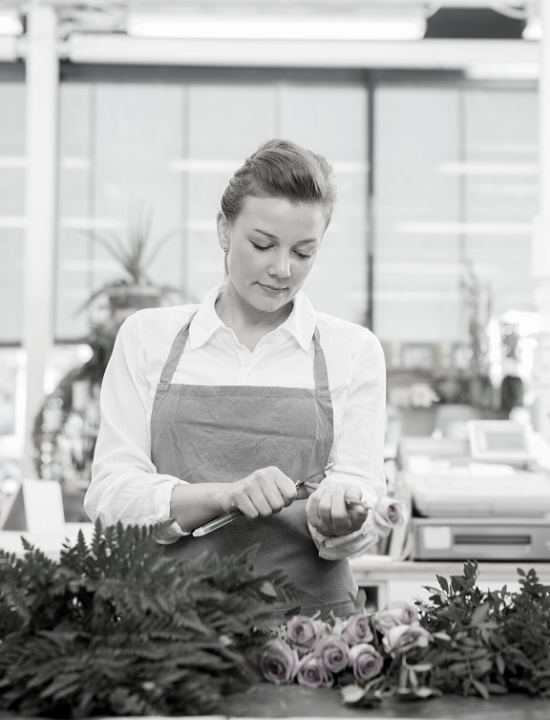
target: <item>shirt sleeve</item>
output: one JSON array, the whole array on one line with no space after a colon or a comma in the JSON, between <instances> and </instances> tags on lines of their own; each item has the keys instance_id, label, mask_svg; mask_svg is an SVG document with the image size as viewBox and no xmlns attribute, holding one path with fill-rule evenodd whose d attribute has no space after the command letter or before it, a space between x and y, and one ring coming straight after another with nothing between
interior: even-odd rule
<instances>
[{"instance_id":1,"label":"shirt sleeve","mask_svg":"<svg viewBox=\"0 0 550 720\"><path fill-rule=\"evenodd\" d=\"M386 482L384 474L384 443L386 419L386 375L384 355L380 343L372 333L366 330L361 335L361 341L350 363L351 377L340 430L334 440L331 456L334 466L323 480L324 484L351 484L361 488L362 500L373 506L386 494ZM378 539L378 535L373 531L369 514L362 528L351 534L339 537L326 537L309 524L309 530L322 558L336 560L361 552Z\"/></svg>"},{"instance_id":2,"label":"shirt sleeve","mask_svg":"<svg viewBox=\"0 0 550 720\"><path fill-rule=\"evenodd\" d=\"M92 479L84 500L84 507L92 521L100 520L104 526L119 523L128 524L150 525L169 519L172 488L176 485L184 483L178 477L158 473L151 459L151 446L147 415L147 400L150 389L145 370L145 352L138 320L135 313L123 323L116 338L114 349L103 379L100 396L100 408L101 418L92 467ZM160 543L169 544L186 535L174 520L159 539Z\"/></svg>"}]
</instances>

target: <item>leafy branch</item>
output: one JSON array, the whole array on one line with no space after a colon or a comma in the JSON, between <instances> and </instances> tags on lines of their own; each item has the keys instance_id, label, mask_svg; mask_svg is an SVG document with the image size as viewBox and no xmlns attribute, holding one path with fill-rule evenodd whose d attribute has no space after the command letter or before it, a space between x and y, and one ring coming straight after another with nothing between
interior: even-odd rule
<instances>
[{"instance_id":1,"label":"leafy branch","mask_svg":"<svg viewBox=\"0 0 550 720\"><path fill-rule=\"evenodd\" d=\"M519 568L520 588L519 592L510 592L506 586L498 590L483 591L477 586L478 567L476 562L469 561L464 564L463 575L446 578L437 575L438 587L426 587L431 593L428 602L417 602L418 619L417 624L429 634L429 641L421 643L414 641L387 649L388 635L379 617L373 615L372 622L374 633L373 644L385 657L383 672L363 688L352 686L342 688L344 700L353 704L372 705L392 696L423 698L445 694L474 695L486 698L515 690L550 698L550 587L541 584L534 569L526 573Z\"/></svg>"},{"instance_id":2,"label":"leafy branch","mask_svg":"<svg viewBox=\"0 0 550 720\"><path fill-rule=\"evenodd\" d=\"M278 571L259 578L252 567L256 548L221 562L215 557L179 562L166 558L156 539L163 525L150 529L135 526L102 528L98 523L89 546L81 533L75 546L65 545L58 561L49 560L42 552L26 543L23 559L0 550L0 709L25 715L78 718L94 715L138 715L203 714L214 710L222 695L255 678L244 657L263 638L260 628L272 628L279 620L273 612L274 604L303 599L305 595Z\"/></svg>"}]
</instances>

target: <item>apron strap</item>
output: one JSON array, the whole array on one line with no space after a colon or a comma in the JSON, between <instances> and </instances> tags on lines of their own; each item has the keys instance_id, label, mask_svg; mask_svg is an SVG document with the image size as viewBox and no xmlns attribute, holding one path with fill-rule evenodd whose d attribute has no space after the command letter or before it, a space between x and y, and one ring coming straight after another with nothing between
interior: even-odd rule
<instances>
[{"instance_id":1,"label":"apron strap","mask_svg":"<svg viewBox=\"0 0 550 720\"><path fill-rule=\"evenodd\" d=\"M171 381L184 350L188 337L190 324L196 314L197 310L179 332L174 341L167 359L162 371L159 381L159 385L169 385Z\"/></svg>"},{"instance_id":2,"label":"apron strap","mask_svg":"<svg viewBox=\"0 0 550 720\"><path fill-rule=\"evenodd\" d=\"M317 326L316 325L313 336L314 350L314 377L316 390L328 394L329 390L328 373L325 356L320 343L320 334Z\"/></svg>"},{"instance_id":3,"label":"apron strap","mask_svg":"<svg viewBox=\"0 0 550 720\"><path fill-rule=\"evenodd\" d=\"M333 406L329 386L328 373L325 355L322 349L320 341L320 335L317 325L313 333L314 353L314 374L316 405L318 414L324 415L326 422L321 425L326 428L327 435L323 442L316 441L312 450L312 456L310 464L310 472L315 472L315 469L323 468L328 464L334 440L334 429Z\"/></svg>"},{"instance_id":4,"label":"apron strap","mask_svg":"<svg viewBox=\"0 0 550 720\"><path fill-rule=\"evenodd\" d=\"M163 369L159 381L159 385L169 385L171 382L176 369L185 347L189 333L189 328L192 321L196 314L196 311L178 333L174 341ZM317 393L325 394L329 394L329 390L328 373L325 356L320 343L320 335L317 325L313 333L314 353L314 376L315 386Z\"/></svg>"}]
</instances>

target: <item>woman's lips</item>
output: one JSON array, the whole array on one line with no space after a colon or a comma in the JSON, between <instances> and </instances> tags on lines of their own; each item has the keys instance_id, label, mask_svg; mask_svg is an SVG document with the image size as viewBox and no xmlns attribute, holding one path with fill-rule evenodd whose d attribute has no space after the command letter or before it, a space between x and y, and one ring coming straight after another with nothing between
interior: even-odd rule
<instances>
[{"instance_id":1,"label":"woman's lips","mask_svg":"<svg viewBox=\"0 0 550 720\"><path fill-rule=\"evenodd\" d=\"M265 291L275 294L280 294L285 291L288 290L288 287L281 287L281 288L268 285L262 283L258 283L259 286Z\"/></svg>"}]
</instances>

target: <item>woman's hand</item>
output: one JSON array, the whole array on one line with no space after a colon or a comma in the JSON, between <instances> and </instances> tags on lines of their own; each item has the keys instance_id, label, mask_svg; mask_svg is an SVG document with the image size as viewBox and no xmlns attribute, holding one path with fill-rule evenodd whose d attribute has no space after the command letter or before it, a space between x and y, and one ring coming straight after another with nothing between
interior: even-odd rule
<instances>
[{"instance_id":1,"label":"woman's hand","mask_svg":"<svg viewBox=\"0 0 550 720\"><path fill-rule=\"evenodd\" d=\"M292 504L295 499L308 497L312 491L302 487L297 489L293 481L276 467L267 467L255 471L245 478L222 486L220 500L221 506L224 513L230 512L238 508L248 518L266 517L279 512L284 508Z\"/></svg>"},{"instance_id":2,"label":"woman's hand","mask_svg":"<svg viewBox=\"0 0 550 720\"><path fill-rule=\"evenodd\" d=\"M307 518L309 523L322 534L328 536L343 536L359 530L367 518L367 510L359 505L346 506L346 501L360 501L362 497L361 489L352 484L340 484L338 485L322 485L309 497L307 505Z\"/></svg>"}]
</instances>

